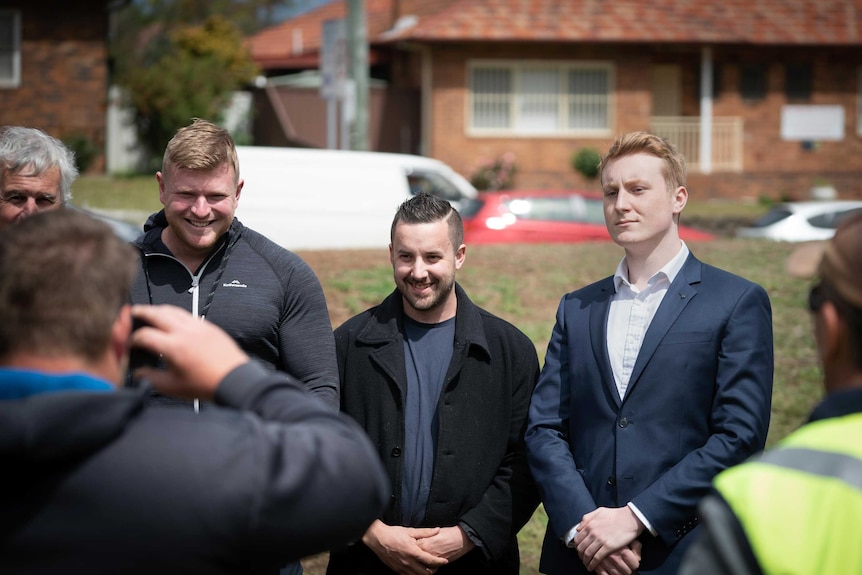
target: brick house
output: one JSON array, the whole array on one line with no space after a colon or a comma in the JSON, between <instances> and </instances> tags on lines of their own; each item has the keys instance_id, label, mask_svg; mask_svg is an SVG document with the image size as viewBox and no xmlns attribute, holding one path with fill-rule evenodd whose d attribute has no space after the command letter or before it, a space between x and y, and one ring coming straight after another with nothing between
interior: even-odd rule
<instances>
[{"instance_id":1,"label":"brick house","mask_svg":"<svg viewBox=\"0 0 862 575\"><path fill-rule=\"evenodd\" d=\"M689 188L696 197L805 198L814 185L830 183L841 197L862 197L862 0L654 0L365 0L371 78L384 80L387 90L416 97L415 147L407 149L441 159L468 176L479 162L512 153L518 168L515 185L522 188L597 187L570 168L571 155L585 146L604 151L617 133L645 129L667 136L685 152L690 164ZM248 39L253 58L271 77L318 66L322 22L344 16L347 2L336 0ZM392 117L386 101L371 108L372 149L386 149L376 131L382 126L409 122L409 114ZM270 96L258 101L256 112L264 120L274 101L284 116L313 118L312 103L291 112L289 99Z\"/></svg>"},{"instance_id":2,"label":"brick house","mask_svg":"<svg viewBox=\"0 0 862 575\"><path fill-rule=\"evenodd\" d=\"M120 3L101 0L82 0L75 2L57 2L49 0L30 0L26 2L0 2L0 125L22 125L39 128L60 139L85 138L99 151L90 169L97 172L103 170L109 74L107 49L110 7Z\"/></svg>"}]
</instances>

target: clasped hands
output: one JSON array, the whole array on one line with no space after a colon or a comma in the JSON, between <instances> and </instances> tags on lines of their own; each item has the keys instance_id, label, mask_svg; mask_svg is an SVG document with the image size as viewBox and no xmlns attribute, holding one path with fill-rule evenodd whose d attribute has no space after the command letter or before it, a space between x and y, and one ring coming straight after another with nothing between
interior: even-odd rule
<instances>
[{"instance_id":1,"label":"clasped hands","mask_svg":"<svg viewBox=\"0 0 862 575\"><path fill-rule=\"evenodd\" d=\"M460 527L412 528L388 525L377 519L362 537L363 543L372 550L385 565L400 575L427 575L435 573L440 567L459 558L471 550L475 546Z\"/></svg>"},{"instance_id":2,"label":"clasped hands","mask_svg":"<svg viewBox=\"0 0 862 575\"><path fill-rule=\"evenodd\" d=\"M578 526L574 541L578 554L588 571L594 571L601 575L630 575L636 571L639 566L641 558L641 543L636 539L645 528L629 507L612 508L600 507L584 516Z\"/></svg>"}]
</instances>

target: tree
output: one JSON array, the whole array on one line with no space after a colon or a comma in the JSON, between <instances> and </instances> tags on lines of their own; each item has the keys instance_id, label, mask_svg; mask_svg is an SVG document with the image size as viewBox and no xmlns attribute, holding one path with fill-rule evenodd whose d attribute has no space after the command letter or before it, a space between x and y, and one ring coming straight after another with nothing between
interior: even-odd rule
<instances>
[{"instance_id":1,"label":"tree","mask_svg":"<svg viewBox=\"0 0 862 575\"><path fill-rule=\"evenodd\" d=\"M202 25L177 27L167 39L154 39L138 59L139 66L128 66L116 80L125 90L129 103L133 109L139 140L151 157L158 158L177 129L187 124L195 117L205 118L218 123L233 91L251 82L259 71L243 48L238 30L222 16L210 16Z\"/></svg>"},{"instance_id":2,"label":"tree","mask_svg":"<svg viewBox=\"0 0 862 575\"><path fill-rule=\"evenodd\" d=\"M168 141L178 129L197 116L218 122L232 92L249 84L259 73L243 45L244 36L274 22L278 14L293 4L293 0L135 0L118 13L111 32L110 51L114 83L123 88L127 104L133 109L139 141L150 157L158 161Z\"/></svg>"}]
</instances>

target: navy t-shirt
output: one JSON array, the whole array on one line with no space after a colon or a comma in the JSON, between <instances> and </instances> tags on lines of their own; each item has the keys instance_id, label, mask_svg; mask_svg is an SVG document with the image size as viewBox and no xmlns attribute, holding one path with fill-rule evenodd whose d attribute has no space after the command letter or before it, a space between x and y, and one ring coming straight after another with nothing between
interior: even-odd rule
<instances>
[{"instance_id":1,"label":"navy t-shirt","mask_svg":"<svg viewBox=\"0 0 862 575\"><path fill-rule=\"evenodd\" d=\"M455 318L436 324L423 324L404 317L404 349L407 378L407 393L405 403L405 441L403 453L402 502L402 525L412 527L421 525L428 499L433 471L438 429L437 407L453 352L455 325Z\"/></svg>"}]
</instances>

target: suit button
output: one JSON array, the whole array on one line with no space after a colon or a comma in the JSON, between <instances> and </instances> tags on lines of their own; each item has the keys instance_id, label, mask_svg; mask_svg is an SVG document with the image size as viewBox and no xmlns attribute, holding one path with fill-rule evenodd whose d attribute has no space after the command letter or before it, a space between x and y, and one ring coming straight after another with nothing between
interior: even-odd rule
<instances>
[{"instance_id":1,"label":"suit button","mask_svg":"<svg viewBox=\"0 0 862 575\"><path fill-rule=\"evenodd\" d=\"M616 484L616 480L615 476L609 476L607 480L607 485L611 486L615 486Z\"/></svg>"},{"instance_id":2,"label":"suit button","mask_svg":"<svg viewBox=\"0 0 862 575\"><path fill-rule=\"evenodd\" d=\"M394 457L400 457L401 453L401 449L398 447L396 447L391 450L391 456Z\"/></svg>"},{"instance_id":3,"label":"suit button","mask_svg":"<svg viewBox=\"0 0 862 575\"><path fill-rule=\"evenodd\" d=\"M620 428L624 428L628 426L629 422L627 419L628 418L623 417L623 418L619 420L618 425Z\"/></svg>"}]
</instances>

